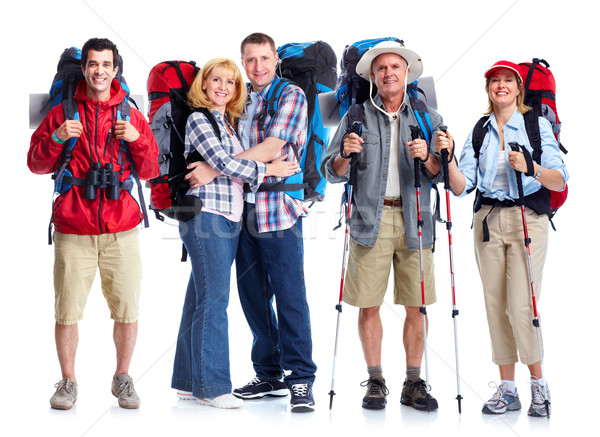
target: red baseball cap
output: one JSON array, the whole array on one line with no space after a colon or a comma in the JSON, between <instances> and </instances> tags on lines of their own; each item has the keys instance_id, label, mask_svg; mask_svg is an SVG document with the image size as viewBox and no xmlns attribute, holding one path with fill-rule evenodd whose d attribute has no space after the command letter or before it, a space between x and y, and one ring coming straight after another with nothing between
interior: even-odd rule
<instances>
[{"instance_id":1,"label":"red baseball cap","mask_svg":"<svg viewBox=\"0 0 600 437\"><path fill-rule=\"evenodd\" d=\"M494 72L501 69L508 69L514 72L523 82L520 72L519 66L511 61L501 60L492 65L485 73L484 76L487 78Z\"/></svg>"}]
</instances>

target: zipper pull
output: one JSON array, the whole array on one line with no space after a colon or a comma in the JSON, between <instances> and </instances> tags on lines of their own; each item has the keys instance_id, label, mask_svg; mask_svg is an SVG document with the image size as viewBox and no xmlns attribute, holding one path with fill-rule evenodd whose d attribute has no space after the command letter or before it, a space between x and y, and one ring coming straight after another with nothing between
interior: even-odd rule
<instances>
[{"instance_id":1,"label":"zipper pull","mask_svg":"<svg viewBox=\"0 0 600 437\"><path fill-rule=\"evenodd\" d=\"M104 149L104 157L106 157L106 153L109 145L111 142L111 136L112 132L110 128L109 128L108 132Z\"/></svg>"}]
</instances>

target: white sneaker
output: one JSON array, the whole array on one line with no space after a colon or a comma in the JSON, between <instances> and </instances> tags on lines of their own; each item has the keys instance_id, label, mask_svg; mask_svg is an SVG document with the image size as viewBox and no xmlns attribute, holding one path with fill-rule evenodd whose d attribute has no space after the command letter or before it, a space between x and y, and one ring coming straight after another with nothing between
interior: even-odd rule
<instances>
[{"instance_id":1,"label":"white sneaker","mask_svg":"<svg viewBox=\"0 0 600 437\"><path fill-rule=\"evenodd\" d=\"M236 398L233 394L229 393L217 397L208 399L198 398L198 402L202 405L208 406L212 406L216 408L225 409L232 409L239 408L243 406L243 400Z\"/></svg>"},{"instance_id":2,"label":"white sneaker","mask_svg":"<svg viewBox=\"0 0 600 437\"><path fill-rule=\"evenodd\" d=\"M192 392L185 391L181 390L177 390L177 395L178 399L183 400L195 400L196 398L194 397Z\"/></svg>"},{"instance_id":3,"label":"white sneaker","mask_svg":"<svg viewBox=\"0 0 600 437\"><path fill-rule=\"evenodd\" d=\"M551 400L550 391L546 383L542 384L536 382L531 381L531 387L532 401L528 413L529 416L538 417L548 417L551 412Z\"/></svg>"}]
</instances>

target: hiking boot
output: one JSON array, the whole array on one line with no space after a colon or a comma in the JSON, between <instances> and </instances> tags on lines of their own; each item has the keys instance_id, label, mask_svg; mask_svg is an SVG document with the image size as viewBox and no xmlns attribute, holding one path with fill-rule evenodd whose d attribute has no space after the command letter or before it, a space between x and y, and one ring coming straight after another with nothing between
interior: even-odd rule
<instances>
[{"instance_id":1,"label":"hiking boot","mask_svg":"<svg viewBox=\"0 0 600 437\"><path fill-rule=\"evenodd\" d=\"M64 377L62 380L55 384L56 390L53 396L51 397L50 402L51 407L55 409L68 410L72 408L77 399L78 388L77 387L77 383L72 381L68 377Z\"/></svg>"},{"instance_id":2,"label":"hiking boot","mask_svg":"<svg viewBox=\"0 0 600 437\"><path fill-rule=\"evenodd\" d=\"M311 412L315 410L314 406L315 404L312 391L312 387L306 383L300 383L292 385L291 390L291 397L290 404L292 412Z\"/></svg>"},{"instance_id":3,"label":"hiking boot","mask_svg":"<svg viewBox=\"0 0 600 437\"><path fill-rule=\"evenodd\" d=\"M361 386L367 386L367 392L362 402L362 407L366 409L381 409L385 408L387 402L386 397L389 393L384 381L386 380L381 377L371 377L366 381L362 381Z\"/></svg>"},{"instance_id":4,"label":"hiking boot","mask_svg":"<svg viewBox=\"0 0 600 437\"><path fill-rule=\"evenodd\" d=\"M111 388L111 391L114 396L118 398L119 407L127 409L137 409L140 405L140 399L134 388L133 381L128 374L121 374L117 377L113 377Z\"/></svg>"},{"instance_id":5,"label":"hiking boot","mask_svg":"<svg viewBox=\"0 0 600 437\"><path fill-rule=\"evenodd\" d=\"M243 400L236 397L232 394L228 393L227 394L221 395L217 397L204 399L205 398L196 398L201 405L210 406L221 409L232 409L239 408L243 406Z\"/></svg>"},{"instance_id":6,"label":"hiking boot","mask_svg":"<svg viewBox=\"0 0 600 437\"><path fill-rule=\"evenodd\" d=\"M531 387L532 401L528 411L528 415L534 417L547 417L551 412L551 401L550 392L547 383L545 386L541 384L532 382ZM548 402L546 409L546 398Z\"/></svg>"},{"instance_id":7,"label":"hiking boot","mask_svg":"<svg viewBox=\"0 0 600 437\"><path fill-rule=\"evenodd\" d=\"M428 393L428 385L424 380L420 379L419 380L413 381L405 380L401 395L401 404L410 406L412 405L415 409L420 410L432 411L438 408L438 401Z\"/></svg>"},{"instance_id":8,"label":"hiking boot","mask_svg":"<svg viewBox=\"0 0 600 437\"><path fill-rule=\"evenodd\" d=\"M280 381L266 381L256 377L254 379L244 386L233 391L233 395L241 399L258 399L266 396L279 397L286 397L289 391L286 385Z\"/></svg>"},{"instance_id":9,"label":"hiking boot","mask_svg":"<svg viewBox=\"0 0 600 437\"><path fill-rule=\"evenodd\" d=\"M497 389L492 398L485 403L482 410L482 413L489 414L502 414L508 411L515 411L521 409L521 404L517 393L510 392L506 383L502 383Z\"/></svg>"}]
</instances>

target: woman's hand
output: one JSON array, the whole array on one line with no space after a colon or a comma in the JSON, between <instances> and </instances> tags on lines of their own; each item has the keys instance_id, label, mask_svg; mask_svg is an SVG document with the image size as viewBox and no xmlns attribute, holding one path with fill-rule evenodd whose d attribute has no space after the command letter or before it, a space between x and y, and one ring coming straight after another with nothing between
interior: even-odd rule
<instances>
[{"instance_id":1,"label":"woman's hand","mask_svg":"<svg viewBox=\"0 0 600 437\"><path fill-rule=\"evenodd\" d=\"M522 152L513 151L509 151L508 156L508 161L511 167L516 171L523 173L527 173L527 166L526 161Z\"/></svg>"},{"instance_id":2,"label":"woman's hand","mask_svg":"<svg viewBox=\"0 0 600 437\"><path fill-rule=\"evenodd\" d=\"M436 140L436 144L435 144L437 152L441 155L443 150L448 150L448 156L451 157L453 156L453 148L454 142L452 137L448 131L444 132L438 129Z\"/></svg>"},{"instance_id":3,"label":"woman's hand","mask_svg":"<svg viewBox=\"0 0 600 437\"><path fill-rule=\"evenodd\" d=\"M271 162L266 164L266 171L265 176L288 177L298 172L300 166L294 161L285 161L286 155L284 155L278 158L277 158Z\"/></svg>"},{"instance_id":4,"label":"woman's hand","mask_svg":"<svg viewBox=\"0 0 600 437\"><path fill-rule=\"evenodd\" d=\"M185 180L189 182L190 188L194 189L207 184L213 181L216 177L221 176L221 173L214 169L210 165L203 161L194 162L187 166L187 169L192 170L185 176Z\"/></svg>"}]
</instances>

